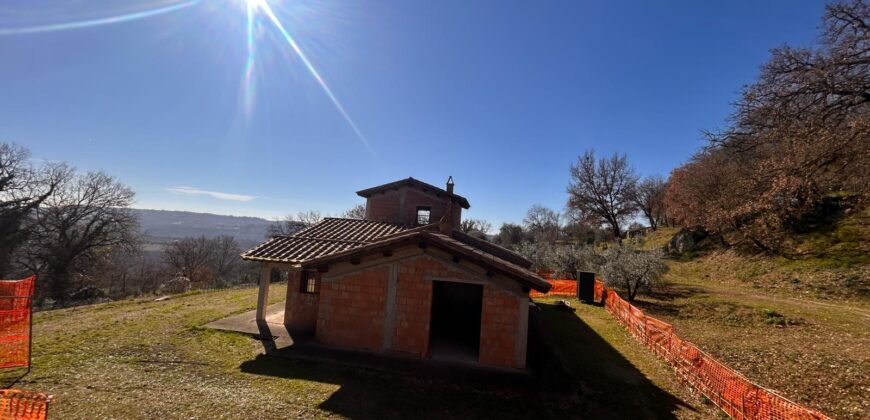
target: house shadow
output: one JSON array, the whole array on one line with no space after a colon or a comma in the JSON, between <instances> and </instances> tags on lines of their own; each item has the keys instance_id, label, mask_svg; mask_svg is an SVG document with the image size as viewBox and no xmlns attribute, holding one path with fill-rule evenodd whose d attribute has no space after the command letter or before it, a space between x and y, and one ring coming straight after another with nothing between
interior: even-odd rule
<instances>
[{"instance_id":1,"label":"house shadow","mask_svg":"<svg viewBox=\"0 0 870 420\"><path fill-rule=\"evenodd\" d=\"M512 419L539 418L574 418L582 407L573 381L548 348L531 331L527 370L491 369L465 363L446 363L438 361L390 357L367 353L321 349L317 351L320 361L289 356L293 352L288 349L261 355L240 365L240 371L251 374L337 385L338 389L318 405L319 409L345 417L359 419L499 418Z\"/></svg>"},{"instance_id":2,"label":"house shadow","mask_svg":"<svg viewBox=\"0 0 870 420\"><path fill-rule=\"evenodd\" d=\"M542 332L543 339L555 349L557 355L575 381L582 397L583 413L592 418L631 418L664 419L675 418L678 410L697 410L669 392L656 385L576 314L573 309L562 305L536 302L540 310L533 314L532 321Z\"/></svg>"},{"instance_id":3,"label":"house shadow","mask_svg":"<svg viewBox=\"0 0 870 420\"><path fill-rule=\"evenodd\" d=\"M569 394L548 394L534 385L518 381L494 382L489 379L470 379L466 376L450 380L451 375L434 374L428 369L420 369L417 373L402 369L396 371L355 367L332 363L288 359L279 356L261 355L242 363L241 370L246 373L338 385L338 389L318 405L319 409L344 417L357 419L504 418L509 419L571 417L578 407Z\"/></svg>"},{"instance_id":4,"label":"house shadow","mask_svg":"<svg viewBox=\"0 0 870 420\"><path fill-rule=\"evenodd\" d=\"M345 417L358 419L501 418L510 419L545 418L675 418L675 412L686 404L650 381L615 349L573 313L552 305L537 303L542 310L533 312L530 322L527 372L521 373L460 365L439 364L429 360L403 361L381 356L356 353L334 357L339 363L288 358L279 351L240 364L241 371L250 374L336 385L338 389L318 405L319 409ZM378 368L345 363L356 358L377 360Z\"/></svg>"}]
</instances>

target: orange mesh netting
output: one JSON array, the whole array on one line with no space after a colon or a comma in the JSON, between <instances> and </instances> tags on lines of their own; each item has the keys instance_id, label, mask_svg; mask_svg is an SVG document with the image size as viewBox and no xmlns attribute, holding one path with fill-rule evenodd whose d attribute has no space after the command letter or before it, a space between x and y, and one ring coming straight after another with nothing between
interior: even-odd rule
<instances>
[{"instance_id":1,"label":"orange mesh netting","mask_svg":"<svg viewBox=\"0 0 870 420\"><path fill-rule=\"evenodd\" d=\"M46 394L29 391L11 389L9 390L0 390L0 420L38 420L47 418L48 406L52 399L52 397Z\"/></svg>"},{"instance_id":2,"label":"orange mesh netting","mask_svg":"<svg viewBox=\"0 0 870 420\"><path fill-rule=\"evenodd\" d=\"M577 280L569 280L559 279L557 280L546 280L553 287L545 294L532 290L530 294L531 297L550 296L577 296Z\"/></svg>"},{"instance_id":3,"label":"orange mesh netting","mask_svg":"<svg viewBox=\"0 0 870 420\"><path fill-rule=\"evenodd\" d=\"M678 376L732 417L738 419L830 419L826 415L793 402L778 394L755 384L737 372L705 353L692 343L681 339L674 333L671 325L657 319L645 315L643 311L619 297L615 292L606 288L600 281L596 279L594 300L604 302L605 309L637 339L669 363Z\"/></svg>"},{"instance_id":4,"label":"orange mesh netting","mask_svg":"<svg viewBox=\"0 0 870 420\"><path fill-rule=\"evenodd\" d=\"M0 280L0 368L23 367L29 367L30 361L31 308L35 282L35 276L24 279L11 281Z\"/></svg>"}]
</instances>

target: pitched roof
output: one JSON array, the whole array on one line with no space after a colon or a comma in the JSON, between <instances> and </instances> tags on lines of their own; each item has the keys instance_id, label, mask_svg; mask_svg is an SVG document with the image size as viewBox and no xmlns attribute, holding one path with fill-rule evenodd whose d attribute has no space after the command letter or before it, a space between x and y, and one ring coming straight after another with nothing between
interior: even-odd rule
<instances>
[{"instance_id":1,"label":"pitched roof","mask_svg":"<svg viewBox=\"0 0 870 420\"><path fill-rule=\"evenodd\" d=\"M453 238L469 245L475 247L515 264L528 269L532 266L533 262L516 252L479 238L467 234L460 231L453 231Z\"/></svg>"},{"instance_id":2,"label":"pitched roof","mask_svg":"<svg viewBox=\"0 0 870 420\"><path fill-rule=\"evenodd\" d=\"M551 288L550 284L526 267L507 260L457 238L466 239L467 235L455 231L452 237L434 230L433 225L428 225L423 227L398 233L359 247L351 248L325 255L302 262L302 268L316 268L380 252L384 250L412 243L424 242L453 253L457 253L470 260L488 269L502 274L519 282L524 285L541 292L546 292ZM511 252L496 245L490 244L494 247Z\"/></svg>"},{"instance_id":3,"label":"pitched roof","mask_svg":"<svg viewBox=\"0 0 870 420\"><path fill-rule=\"evenodd\" d=\"M357 194L362 197L367 198L374 194L405 186L416 188L425 192L432 191L437 197L446 196L451 197L465 209L469 209L470 205L468 201L465 197L453 193L449 193L445 190L435 186L416 179L412 177L358 191Z\"/></svg>"},{"instance_id":4,"label":"pitched roof","mask_svg":"<svg viewBox=\"0 0 870 420\"><path fill-rule=\"evenodd\" d=\"M291 263L298 264L306 260L361 246L381 238L411 229L411 226L398 224L354 219L332 218L326 218L322 221L293 234L276 236L241 255L243 259L254 261Z\"/></svg>"}]
</instances>

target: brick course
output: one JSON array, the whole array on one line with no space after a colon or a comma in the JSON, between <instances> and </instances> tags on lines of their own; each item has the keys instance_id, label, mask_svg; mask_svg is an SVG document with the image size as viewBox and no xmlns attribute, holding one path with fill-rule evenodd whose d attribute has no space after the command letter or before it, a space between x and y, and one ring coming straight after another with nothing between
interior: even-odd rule
<instances>
[{"instance_id":1,"label":"brick course","mask_svg":"<svg viewBox=\"0 0 870 420\"><path fill-rule=\"evenodd\" d=\"M517 363L516 340L520 331L518 323L520 299L515 295L488 284L484 287L483 300L483 309L481 319L480 363L508 367L523 367L524 363Z\"/></svg>"},{"instance_id":2,"label":"brick course","mask_svg":"<svg viewBox=\"0 0 870 420\"><path fill-rule=\"evenodd\" d=\"M285 307L284 319L284 323L288 328L296 330L312 331L316 328L318 313L318 305L319 295L315 294L301 293L301 271L295 270L291 270L288 275L288 283Z\"/></svg>"},{"instance_id":3,"label":"brick course","mask_svg":"<svg viewBox=\"0 0 870 420\"><path fill-rule=\"evenodd\" d=\"M372 269L321 282L316 338L326 344L370 350L382 350L387 281L389 274L389 266L381 266Z\"/></svg>"},{"instance_id":4,"label":"brick course","mask_svg":"<svg viewBox=\"0 0 870 420\"><path fill-rule=\"evenodd\" d=\"M452 268L450 263L433 260L422 255L394 263L386 262L380 266L321 282L316 335L318 340L326 344L376 351L384 350L384 330L386 322L386 310L391 264L397 264L397 273L393 329L385 333L391 334L390 348L386 350L426 357L429 352L430 324L432 296L432 279L484 281L481 321L480 352L479 361L484 364L506 367L523 367L525 361L517 361L517 339L520 334L519 305L523 298L504 290L485 277Z\"/></svg>"},{"instance_id":5,"label":"brick course","mask_svg":"<svg viewBox=\"0 0 870 420\"><path fill-rule=\"evenodd\" d=\"M406 187L400 187L399 189L373 195L367 199L367 220L373 220L412 225L416 224L416 212L417 206L431 206L430 222L436 222L445 214L447 205L443 197L425 193L414 188ZM461 218L462 206L454 202L452 211L453 225L458 228Z\"/></svg>"}]
</instances>

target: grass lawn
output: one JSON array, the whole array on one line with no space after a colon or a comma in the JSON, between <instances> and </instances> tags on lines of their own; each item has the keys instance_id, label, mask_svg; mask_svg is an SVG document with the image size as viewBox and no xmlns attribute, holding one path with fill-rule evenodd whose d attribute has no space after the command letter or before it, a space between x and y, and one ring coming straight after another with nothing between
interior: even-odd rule
<instances>
[{"instance_id":1,"label":"grass lawn","mask_svg":"<svg viewBox=\"0 0 870 420\"><path fill-rule=\"evenodd\" d=\"M560 298L547 298L534 300L541 310L540 315L546 327L545 338L553 343L556 353L578 383L582 395L586 396L587 403L593 406L592 411L615 414L619 417L646 418L705 418L726 417L718 408L694 394L677 380L676 376L667 364L641 345L600 306L585 305L574 299L566 299L574 310L569 310L555 304Z\"/></svg>"},{"instance_id":2,"label":"grass lawn","mask_svg":"<svg viewBox=\"0 0 870 420\"><path fill-rule=\"evenodd\" d=\"M684 263L671 263L667 289L661 294L640 297L637 303L647 313L674 325L676 332L761 385L778 391L790 399L818 409L835 418L865 418L870 409L870 331L867 327L870 322L870 312L866 305L854 302L842 303L783 295L766 290L755 290L748 284L735 280L716 281L717 273L714 269L709 276L697 277L698 266L687 268Z\"/></svg>"},{"instance_id":3,"label":"grass lawn","mask_svg":"<svg viewBox=\"0 0 870 420\"><path fill-rule=\"evenodd\" d=\"M634 342L599 308L582 307L577 316L546 307L542 313L549 336L562 347L558 353L570 358L571 372L585 377L576 384L561 373L562 383L548 379L547 373L529 387L463 384L414 375L286 360L262 355L262 344L251 337L201 328L207 322L255 308L256 287L190 293L159 302L147 298L36 313L34 325L34 370L14 387L45 392L55 395L51 417L67 419L128 418L277 418L300 417L398 418L520 418L623 417L641 412L647 417L688 417L709 414L703 406L698 413L690 407L698 403L673 383L669 371L649 353ZM282 300L285 286L275 284L271 290L272 303Z\"/></svg>"}]
</instances>

